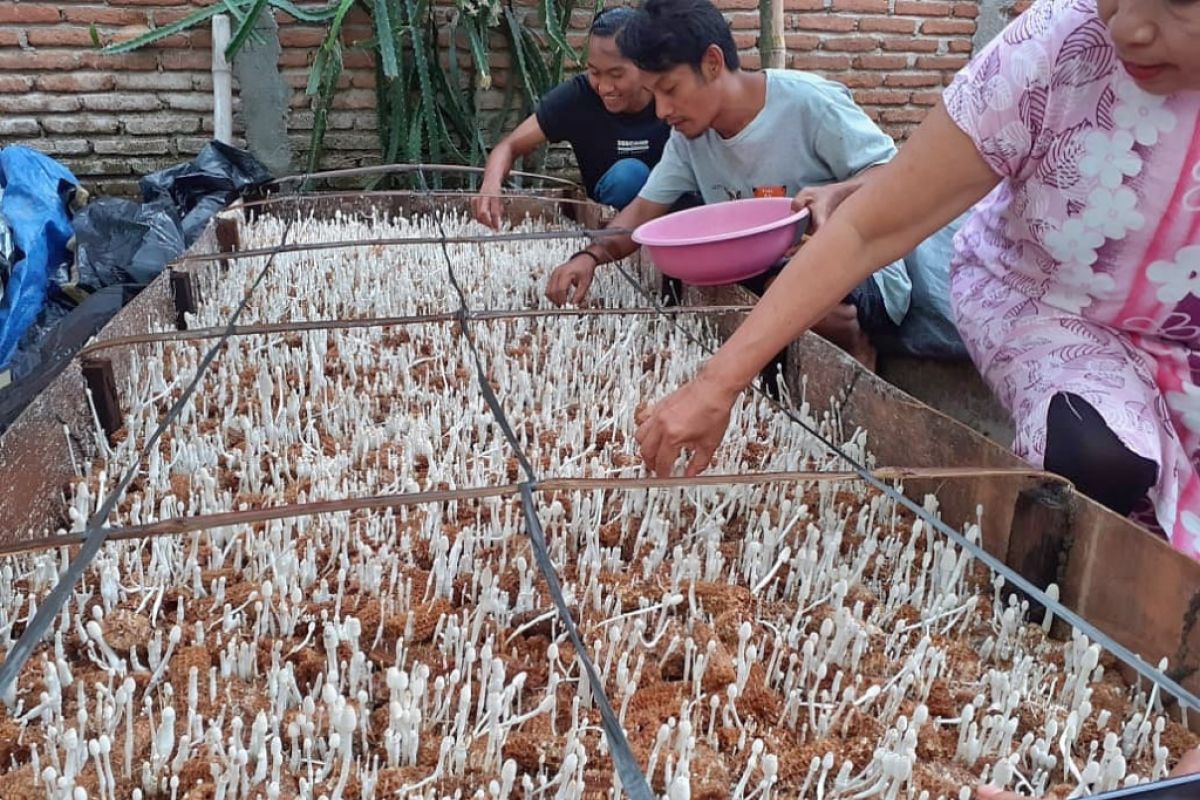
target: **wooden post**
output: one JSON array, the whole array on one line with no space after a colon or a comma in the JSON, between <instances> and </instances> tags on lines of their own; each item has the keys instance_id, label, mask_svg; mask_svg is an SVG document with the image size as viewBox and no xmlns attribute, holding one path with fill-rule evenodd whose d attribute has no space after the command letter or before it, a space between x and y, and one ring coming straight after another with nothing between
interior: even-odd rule
<instances>
[{"instance_id":1,"label":"wooden post","mask_svg":"<svg viewBox=\"0 0 1200 800\"><path fill-rule=\"evenodd\" d=\"M186 314L190 313L194 314L197 310L197 294L192 274L188 272L171 268L170 273L170 279L176 314L176 324L177 330L187 330Z\"/></svg>"},{"instance_id":2,"label":"wooden post","mask_svg":"<svg viewBox=\"0 0 1200 800\"><path fill-rule=\"evenodd\" d=\"M217 216L216 227L215 231L219 252L230 253L238 251L241 246L237 217L223 213ZM223 259L220 263L222 270L228 270L230 262Z\"/></svg>"},{"instance_id":3,"label":"wooden post","mask_svg":"<svg viewBox=\"0 0 1200 800\"><path fill-rule=\"evenodd\" d=\"M110 359L97 357L87 357L82 360L81 369L85 383L91 394L98 419L110 442L115 434L123 426L123 417L117 392L114 369Z\"/></svg>"},{"instance_id":4,"label":"wooden post","mask_svg":"<svg viewBox=\"0 0 1200 800\"><path fill-rule=\"evenodd\" d=\"M787 67L786 43L784 36L784 0L760 0L759 6L760 20L760 36L758 45L763 68L782 69Z\"/></svg>"},{"instance_id":5,"label":"wooden post","mask_svg":"<svg viewBox=\"0 0 1200 800\"><path fill-rule=\"evenodd\" d=\"M1062 584L1061 577L1068 553L1071 526L1070 511L1070 488L1063 484L1047 483L1020 492L1016 500L1005 561L1018 573L1042 589L1053 583ZM1044 611L1042 605L1031 601L1031 615L1036 616Z\"/></svg>"}]
</instances>

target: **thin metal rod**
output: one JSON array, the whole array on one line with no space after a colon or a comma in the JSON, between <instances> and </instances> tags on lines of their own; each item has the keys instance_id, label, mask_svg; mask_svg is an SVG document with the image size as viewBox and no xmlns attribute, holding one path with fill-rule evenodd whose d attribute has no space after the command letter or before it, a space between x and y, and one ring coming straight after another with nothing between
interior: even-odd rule
<instances>
[{"instance_id":1,"label":"thin metal rod","mask_svg":"<svg viewBox=\"0 0 1200 800\"><path fill-rule=\"evenodd\" d=\"M657 309L645 307L627 308L585 308L529 309L505 311L483 311L466 313L450 312L419 315L353 319L315 320L236 326L230 334L230 338L245 336L279 334L320 330L341 330L394 327L459 321L464 318L482 322L524 318L557 317L649 316L660 314ZM82 357L109 349L161 342L190 342L222 337L228 331L223 326L179 331L166 331L117 337L90 344L79 352ZM673 307L669 310L672 315L688 314L703 315L733 313L749 313L753 306L697 306L693 307Z\"/></svg>"},{"instance_id":2,"label":"thin metal rod","mask_svg":"<svg viewBox=\"0 0 1200 800\"><path fill-rule=\"evenodd\" d=\"M582 229L477 235L408 237L394 237L375 239L360 239L302 244L280 245L274 247L245 250L234 253L215 253L199 255L185 255L178 259L175 264L229 261L294 253L314 252L337 249L376 246L433 245L517 242L543 240L564 240L580 238L600 239L630 235L633 231L623 228L606 228L602 229Z\"/></svg>"},{"instance_id":3,"label":"thin metal rod","mask_svg":"<svg viewBox=\"0 0 1200 800\"><path fill-rule=\"evenodd\" d=\"M477 196L524 201L532 201L558 205L594 206L598 209L603 208L593 201L586 199L547 196L524 190L511 190L499 193L443 190L426 193L412 190L360 190L350 191L325 192L310 194L290 194L276 195L231 205L230 210L235 211L252 208L262 208L278 204L307 202L314 203L330 200L341 200L403 198L421 198L430 197L452 199L469 199Z\"/></svg>"},{"instance_id":4,"label":"thin metal rod","mask_svg":"<svg viewBox=\"0 0 1200 800\"><path fill-rule=\"evenodd\" d=\"M277 180L276 184L302 183L315 179L322 179L390 174L424 173L428 171L445 172L484 173L485 168L474 166L443 164L390 164L317 172L286 176ZM582 190L578 183L560 177L531 172L511 171L509 175L541 180Z\"/></svg>"},{"instance_id":5,"label":"thin metal rod","mask_svg":"<svg viewBox=\"0 0 1200 800\"><path fill-rule=\"evenodd\" d=\"M519 492L518 484L501 485L305 502L202 515L172 517L140 525L108 528L107 540L116 541L201 532L212 529L307 516L317 516L340 512L377 509L513 495ZM707 474L691 478L674 477L614 478L553 478L539 480L535 488L540 492L603 490L607 492L662 488L719 487L811 482L861 482L865 478L854 471L809 470L750 473ZM1003 477L1020 478L1071 485L1063 477L1048 472L1019 468L951 468L883 467L871 473L880 480L895 481L928 479L945 481ZM85 535L80 532L0 545L0 556L31 552L79 544Z\"/></svg>"}]
</instances>

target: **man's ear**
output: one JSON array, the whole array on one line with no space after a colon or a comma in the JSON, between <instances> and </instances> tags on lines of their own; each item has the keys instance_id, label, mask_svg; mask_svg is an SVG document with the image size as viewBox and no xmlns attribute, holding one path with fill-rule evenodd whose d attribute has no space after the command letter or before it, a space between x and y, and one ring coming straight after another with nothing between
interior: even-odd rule
<instances>
[{"instance_id":1,"label":"man's ear","mask_svg":"<svg viewBox=\"0 0 1200 800\"><path fill-rule=\"evenodd\" d=\"M724 53L718 45L714 44L710 44L707 48L701 60L700 69L702 76L705 81L710 81L716 79L725 69L725 64Z\"/></svg>"}]
</instances>

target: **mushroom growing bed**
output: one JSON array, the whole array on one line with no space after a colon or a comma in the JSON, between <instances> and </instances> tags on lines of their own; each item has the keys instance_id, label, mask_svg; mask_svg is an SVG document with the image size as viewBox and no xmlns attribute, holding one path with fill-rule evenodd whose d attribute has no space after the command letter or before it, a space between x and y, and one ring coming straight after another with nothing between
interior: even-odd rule
<instances>
[{"instance_id":1,"label":"mushroom growing bed","mask_svg":"<svg viewBox=\"0 0 1200 800\"><path fill-rule=\"evenodd\" d=\"M1165 713L1157 687L1126 684L1110 656L1078 634L1059 641L995 577L891 499L853 480L763 478L683 487L645 487L632 433L639 406L684 380L700 362L712 336L699 313L524 316L236 336L223 346L181 415L148 455L140 452L169 405L183 393L213 341L162 342L134 347L120 391L126 426L95 455L79 455L78 477L66 490L71 526L79 530L129 468L138 474L108 521L113 526L360 497L363 507L331 513L280 512L275 518L105 544L0 711L0 796L6 800L468 797L610 797L619 793L596 702L536 565L514 483L525 478L520 460L480 390L479 375L492 387L521 451L543 484L532 496L567 600L639 765L656 793L671 798L956 798L980 779L1064 797L1162 776L1196 737ZM242 324L444 313L460 307L446 257L472 311L538 308L547 271L576 248L569 240L363 247L278 255L249 300ZM790 398L807 429L760 395L740 399L713 474L845 470L810 428L838 441L851 456L869 461L867 432L842 432L835 416L814 419L802 398ZM0 645L8 651L72 554L64 549L9 557L0 566ZM394 220L379 216L293 222L289 243L485 232L462 218ZM265 265L260 258L194 269L203 302L191 327L223 326ZM637 291L608 269L594 289L611 309L644 305ZM241 230L246 248L278 244L286 222L267 216ZM366 497L450 492L379 507Z\"/></svg>"}]
</instances>

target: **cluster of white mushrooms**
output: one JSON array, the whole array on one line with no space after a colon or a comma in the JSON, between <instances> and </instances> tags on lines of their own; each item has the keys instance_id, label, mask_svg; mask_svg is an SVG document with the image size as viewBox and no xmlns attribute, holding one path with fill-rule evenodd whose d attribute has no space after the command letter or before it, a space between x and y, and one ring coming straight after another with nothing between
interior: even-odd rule
<instances>
[{"instance_id":1,"label":"cluster of white mushrooms","mask_svg":"<svg viewBox=\"0 0 1200 800\"><path fill-rule=\"evenodd\" d=\"M486 496L279 519L106 544L0 711L0 795L7 800L167 800L614 797L620 792L592 693L534 561L519 496L500 490ZM1075 796L1162 776L1194 737L1166 715L1155 687L1126 685L1100 648L1078 635L1059 642L1025 620L1027 608L951 542L855 481L773 482L649 489L597 482L586 488L545 489L534 496L563 590L637 759L655 793L668 798L961 798L979 780ZM79 460L79 477L67 492L71 526L79 529L133 464L139 474L108 523L119 525L343 498L508 485L522 478L514 451L479 391L477 369L492 386L525 454L540 478L630 478L642 475L632 436L637 405L683 380L702 358L703 324L685 315L678 325L650 314L522 317L468 321L474 352L457 321L236 337L227 343L161 445L139 462L138 452L166 408L190 380L211 341L155 344L135 351L121 393L127 423L116 443ZM246 323L453 312L460 302L438 244L280 254L249 304ZM451 260L472 310L535 306L546 272L578 243L539 241L449 246ZM835 469L818 440L762 398L741 400L714 472ZM0 650L9 650L71 554L54 551L12 557L0 564ZM483 232L453 214L446 219L303 219L291 226L291 242ZM223 324L263 264L260 259L197 270L205 302L193 324ZM278 243L284 222L266 217L241 232L246 247ZM611 275L600 289L614 306L640 306L636 292ZM834 435L837 419L816 420L799 404L810 426ZM855 431L843 444L865 457L866 437Z\"/></svg>"}]
</instances>

